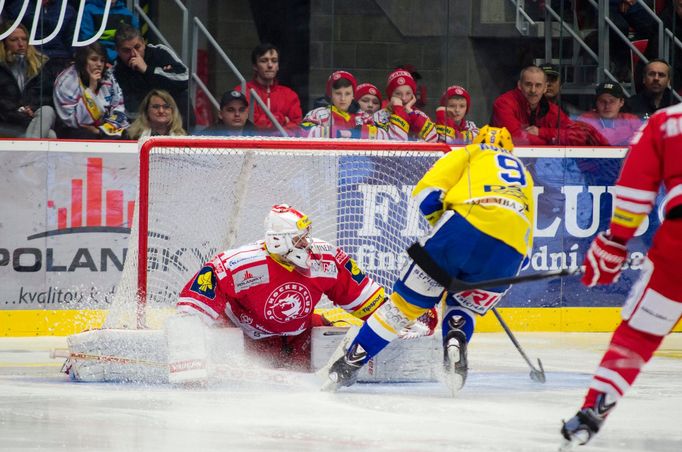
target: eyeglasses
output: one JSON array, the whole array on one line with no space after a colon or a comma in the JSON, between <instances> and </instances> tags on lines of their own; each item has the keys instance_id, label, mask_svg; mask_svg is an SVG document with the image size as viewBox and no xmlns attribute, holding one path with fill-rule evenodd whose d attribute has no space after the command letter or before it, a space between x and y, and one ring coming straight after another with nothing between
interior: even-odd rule
<instances>
[{"instance_id":1,"label":"eyeglasses","mask_svg":"<svg viewBox=\"0 0 682 452\"><path fill-rule=\"evenodd\" d=\"M162 109L167 110L171 110L174 108L168 104L152 104L151 107L154 110L158 110Z\"/></svg>"}]
</instances>

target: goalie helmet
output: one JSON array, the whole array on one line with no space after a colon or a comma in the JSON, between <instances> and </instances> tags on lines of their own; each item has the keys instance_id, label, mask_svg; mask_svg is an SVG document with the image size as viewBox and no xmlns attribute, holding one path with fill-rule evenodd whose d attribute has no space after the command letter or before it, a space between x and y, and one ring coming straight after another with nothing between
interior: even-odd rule
<instances>
[{"instance_id":1,"label":"goalie helmet","mask_svg":"<svg viewBox=\"0 0 682 452\"><path fill-rule=\"evenodd\" d=\"M513 152L514 146L510 132L504 127L499 128L486 125L480 129L478 134L473 141L473 144L487 144Z\"/></svg>"},{"instance_id":2,"label":"goalie helmet","mask_svg":"<svg viewBox=\"0 0 682 452\"><path fill-rule=\"evenodd\" d=\"M281 257L290 263L302 268L310 268L312 255L311 247L312 243L311 230L312 223L307 216L287 204L279 204L272 207L265 220L265 244L268 252Z\"/></svg>"}]
</instances>

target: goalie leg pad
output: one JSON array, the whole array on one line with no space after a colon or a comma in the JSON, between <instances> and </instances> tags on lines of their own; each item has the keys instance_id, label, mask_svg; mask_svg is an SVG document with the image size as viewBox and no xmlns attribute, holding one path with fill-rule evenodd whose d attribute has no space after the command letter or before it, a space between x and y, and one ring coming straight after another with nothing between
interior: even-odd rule
<instances>
[{"instance_id":1,"label":"goalie leg pad","mask_svg":"<svg viewBox=\"0 0 682 452\"><path fill-rule=\"evenodd\" d=\"M164 326L164 331L168 348L168 360L169 382L175 384L204 384L208 378L208 356L206 342L206 327L198 316L178 314L167 319Z\"/></svg>"}]
</instances>

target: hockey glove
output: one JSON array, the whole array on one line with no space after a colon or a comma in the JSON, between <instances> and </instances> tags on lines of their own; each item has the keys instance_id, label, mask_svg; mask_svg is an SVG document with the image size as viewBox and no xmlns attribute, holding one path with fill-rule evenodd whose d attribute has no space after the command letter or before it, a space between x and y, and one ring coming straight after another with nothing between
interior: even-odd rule
<instances>
[{"instance_id":1,"label":"hockey glove","mask_svg":"<svg viewBox=\"0 0 682 452\"><path fill-rule=\"evenodd\" d=\"M619 277L627 255L627 249L624 245L613 240L609 231L599 233L592 243L586 254L584 264L585 270L581 280L583 284L589 287L610 284L617 281Z\"/></svg>"},{"instance_id":2,"label":"hockey glove","mask_svg":"<svg viewBox=\"0 0 682 452\"><path fill-rule=\"evenodd\" d=\"M438 189L428 188L418 194L418 199L420 199L419 206L420 211L427 221L433 226L440 218L444 212L443 197L443 192ZM430 190L427 194L426 190Z\"/></svg>"},{"instance_id":3,"label":"hockey glove","mask_svg":"<svg viewBox=\"0 0 682 452\"><path fill-rule=\"evenodd\" d=\"M415 320L411 322L400 331L398 332L398 336L402 339L413 339L425 336L430 336L433 334L438 323L438 317L436 308L431 308Z\"/></svg>"}]
</instances>

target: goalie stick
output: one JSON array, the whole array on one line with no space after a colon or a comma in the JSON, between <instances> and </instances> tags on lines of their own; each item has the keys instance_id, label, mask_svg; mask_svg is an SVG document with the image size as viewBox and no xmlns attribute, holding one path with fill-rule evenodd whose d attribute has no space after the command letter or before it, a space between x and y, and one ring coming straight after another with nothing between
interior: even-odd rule
<instances>
[{"instance_id":1,"label":"goalie stick","mask_svg":"<svg viewBox=\"0 0 682 452\"><path fill-rule=\"evenodd\" d=\"M419 243L417 241L407 249L407 253L420 268L449 292L459 292L465 290L489 288L521 282L525 282L576 274L581 270L562 270L512 277L495 279L470 283L451 277L440 267ZM538 363L539 369L535 367L527 356L512 332L495 307L492 310L503 329L530 368L530 379L544 384L546 378L542 364L538 357Z\"/></svg>"}]
</instances>

